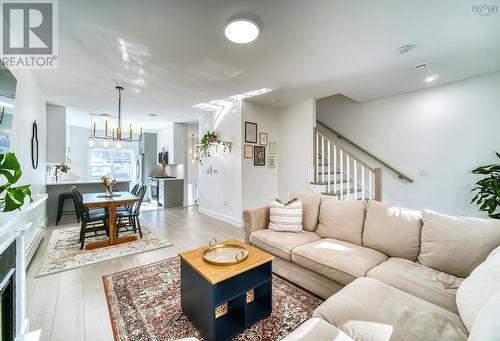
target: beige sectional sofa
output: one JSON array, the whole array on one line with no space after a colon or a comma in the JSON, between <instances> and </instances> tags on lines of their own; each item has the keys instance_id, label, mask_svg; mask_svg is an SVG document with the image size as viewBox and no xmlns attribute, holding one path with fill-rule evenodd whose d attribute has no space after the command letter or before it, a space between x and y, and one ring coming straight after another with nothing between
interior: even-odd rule
<instances>
[{"instance_id":1,"label":"beige sectional sofa","mask_svg":"<svg viewBox=\"0 0 500 341\"><path fill-rule=\"evenodd\" d=\"M244 214L246 241L276 256L272 266L275 273L326 299L314 312L314 318L288 336L287 340L406 340L463 340L476 338L481 330L483 340L500 340L500 335L491 329L500 319L500 307L490 302L500 303L500 251L494 251L500 244L500 221L491 219L463 218L452 217L425 210L421 212L394 207L375 201L341 201L312 194L292 193L290 197L297 197L303 201L303 232L277 232L267 229L269 218L269 207L247 210Z\"/></svg>"}]
</instances>

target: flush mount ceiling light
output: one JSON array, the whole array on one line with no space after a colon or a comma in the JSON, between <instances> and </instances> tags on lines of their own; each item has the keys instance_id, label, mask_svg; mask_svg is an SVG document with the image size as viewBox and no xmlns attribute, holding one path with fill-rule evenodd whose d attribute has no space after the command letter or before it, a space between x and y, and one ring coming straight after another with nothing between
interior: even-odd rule
<instances>
[{"instance_id":1,"label":"flush mount ceiling light","mask_svg":"<svg viewBox=\"0 0 500 341\"><path fill-rule=\"evenodd\" d=\"M249 13L243 13L234 16L228 21L225 27L224 32L226 38L232 42L239 44L244 44L249 43L255 40L259 35L261 27L259 18L253 14Z\"/></svg>"},{"instance_id":2,"label":"flush mount ceiling light","mask_svg":"<svg viewBox=\"0 0 500 341\"><path fill-rule=\"evenodd\" d=\"M439 78L439 76L435 74L431 74L433 75L430 75L427 77L425 79L426 82L432 82Z\"/></svg>"}]
</instances>

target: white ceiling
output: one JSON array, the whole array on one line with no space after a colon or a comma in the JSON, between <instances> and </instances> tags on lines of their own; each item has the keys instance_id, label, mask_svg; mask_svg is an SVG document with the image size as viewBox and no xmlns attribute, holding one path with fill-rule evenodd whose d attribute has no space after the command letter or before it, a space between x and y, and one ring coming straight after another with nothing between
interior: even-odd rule
<instances>
[{"instance_id":1,"label":"white ceiling","mask_svg":"<svg viewBox=\"0 0 500 341\"><path fill-rule=\"evenodd\" d=\"M59 0L59 66L57 70L36 71L36 77L48 102L87 111L116 113L117 101L115 85L125 86L123 105L124 118L144 122L147 128L157 128L167 121L191 121L204 113L191 105L265 87L274 88L272 92L253 99L277 106L284 106L308 98L318 98L340 93L362 102L500 70L500 13L490 16L473 15L472 5L477 5L477 1L435 0L342 1L326 0L114 0ZM223 35L224 25L228 18L239 12L252 12L259 16L263 23L260 37L251 44L239 45L228 42ZM414 44L417 48L404 55L398 55L393 52L404 44ZM431 85L424 82L425 74L436 73L441 77ZM426 71L417 71L412 66L422 62L430 63ZM150 113L159 114L156 118L148 117Z\"/></svg>"}]
</instances>

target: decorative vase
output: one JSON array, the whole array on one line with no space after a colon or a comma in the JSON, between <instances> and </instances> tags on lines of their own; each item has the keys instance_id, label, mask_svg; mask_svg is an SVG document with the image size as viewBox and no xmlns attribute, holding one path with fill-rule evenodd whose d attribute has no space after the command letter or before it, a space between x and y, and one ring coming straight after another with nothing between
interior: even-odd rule
<instances>
[{"instance_id":1,"label":"decorative vase","mask_svg":"<svg viewBox=\"0 0 500 341\"><path fill-rule=\"evenodd\" d=\"M111 196L113 195L113 191L111 187L105 187L105 192L106 196Z\"/></svg>"}]
</instances>

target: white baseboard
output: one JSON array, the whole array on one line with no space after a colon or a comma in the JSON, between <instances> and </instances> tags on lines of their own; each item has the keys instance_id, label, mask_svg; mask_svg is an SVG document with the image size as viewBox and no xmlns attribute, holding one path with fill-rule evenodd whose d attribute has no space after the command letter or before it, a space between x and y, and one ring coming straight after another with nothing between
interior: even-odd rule
<instances>
[{"instance_id":1,"label":"white baseboard","mask_svg":"<svg viewBox=\"0 0 500 341\"><path fill-rule=\"evenodd\" d=\"M242 220L243 219L237 219L233 217L226 215L210 210L199 207L199 213L209 216L216 219L220 220L237 227L241 228L243 227Z\"/></svg>"}]
</instances>

